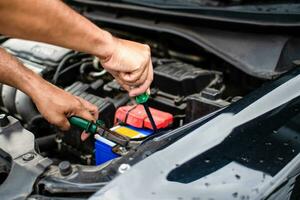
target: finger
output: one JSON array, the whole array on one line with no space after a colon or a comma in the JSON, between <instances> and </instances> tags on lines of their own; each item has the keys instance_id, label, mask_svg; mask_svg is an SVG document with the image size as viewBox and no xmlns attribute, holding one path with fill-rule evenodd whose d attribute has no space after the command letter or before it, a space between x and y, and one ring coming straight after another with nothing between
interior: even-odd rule
<instances>
[{"instance_id":1,"label":"finger","mask_svg":"<svg viewBox=\"0 0 300 200\"><path fill-rule=\"evenodd\" d=\"M138 86L143 84L147 79L149 71L148 67L147 70L145 70L139 79L139 80L136 81L135 85Z\"/></svg>"},{"instance_id":2,"label":"finger","mask_svg":"<svg viewBox=\"0 0 300 200\"><path fill-rule=\"evenodd\" d=\"M129 92L131 89L131 87L123 82L122 80L118 79L116 79L119 84L127 91Z\"/></svg>"},{"instance_id":3,"label":"finger","mask_svg":"<svg viewBox=\"0 0 300 200\"><path fill-rule=\"evenodd\" d=\"M131 89L131 87L125 84L121 84L124 89L129 92Z\"/></svg>"},{"instance_id":4,"label":"finger","mask_svg":"<svg viewBox=\"0 0 300 200\"><path fill-rule=\"evenodd\" d=\"M94 118L94 120L97 120L99 116L99 114L98 107L89 102L85 100L80 97L77 96L76 98L78 99L85 108L86 109L91 113Z\"/></svg>"},{"instance_id":5,"label":"finger","mask_svg":"<svg viewBox=\"0 0 300 200\"><path fill-rule=\"evenodd\" d=\"M58 128L64 131L65 131L69 130L71 126L68 120L65 116L60 116L62 117L57 117L55 121L52 123L57 126L58 126Z\"/></svg>"},{"instance_id":6,"label":"finger","mask_svg":"<svg viewBox=\"0 0 300 200\"><path fill-rule=\"evenodd\" d=\"M96 120L92 114L87 110L83 108L81 109L76 111L75 114L75 115L87 120L95 122Z\"/></svg>"},{"instance_id":7,"label":"finger","mask_svg":"<svg viewBox=\"0 0 300 200\"><path fill-rule=\"evenodd\" d=\"M136 83L142 76L146 71L146 75L147 74L149 65L151 61L151 57L149 56L136 70L124 72L120 72L120 78L125 82L129 84L132 83Z\"/></svg>"},{"instance_id":8,"label":"finger","mask_svg":"<svg viewBox=\"0 0 300 200\"><path fill-rule=\"evenodd\" d=\"M118 78L119 77L118 72L112 70L106 69L108 73L109 72L114 78Z\"/></svg>"},{"instance_id":9,"label":"finger","mask_svg":"<svg viewBox=\"0 0 300 200\"><path fill-rule=\"evenodd\" d=\"M146 70L142 72L138 78L139 79L136 79L133 81L128 82L121 77L123 76L120 76L120 77L124 83L131 86L136 86L134 87L142 85L146 80L148 76L148 70L149 72L148 67Z\"/></svg>"},{"instance_id":10,"label":"finger","mask_svg":"<svg viewBox=\"0 0 300 200\"><path fill-rule=\"evenodd\" d=\"M147 79L142 85L137 88L134 89L129 92L129 96L133 97L143 93L147 91L150 87L151 84L153 80L153 70L152 63L150 63L149 71Z\"/></svg>"},{"instance_id":11,"label":"finger","mask_svg":"<svg viewBox=\"0 0 300 200\"><path fill-rule=\"evenodd\" d=\"M81 133L81 141L85 141L91 134L88 133L84 131Z\"/></svg>"},{"instance_id":12,"label":"finger","mask_svg":"<svg viewBox=\"0 0 300 200\"><path fill-rule=\"evenodd\" d=\"M145 69L141 69L136 71L130 72L121 72L119 73L119 77L125 82L130 84L134 84L135 83L139 80L143 73L144 73Z\"/></svg>"},{"instance_id":13,"label":"finger","mask_svg":"<svg viewBox=\"0 0 300 200\"><path fill-rule=\"evenodd\" d=\"M149 87L150 83L151 84L148 80L146 81L145 82L145 83L137 88L132 89L129 93L130 98L131 97L134 97L139 95L145 92L146 92Z\"/></svg>"},{"instance_id":14,"label":"finger","mask_svg":"<svg viewBox=\"0 0 300 200\"><path fill-rule=\"evenodd\" d=\"M114 71L108 71L110 74L111 72L111 74L119 84L120 85L124 88L122 89L124 89L129 92L130 90L130 86L124 83L120 78L119 73L118 73Z\"/></svg>"},{"instance_id":15,"label":"finger","mask_svg":"<svg viewBox=\"0 0 300 200\"><path fill-rule=\"evenodd\" d=\"M108 71L115 79L125 90L129 92L131 88L131 87L124 82L120 77L119 73L115 71L108 70Z\"/></svg>"}]
</instances>

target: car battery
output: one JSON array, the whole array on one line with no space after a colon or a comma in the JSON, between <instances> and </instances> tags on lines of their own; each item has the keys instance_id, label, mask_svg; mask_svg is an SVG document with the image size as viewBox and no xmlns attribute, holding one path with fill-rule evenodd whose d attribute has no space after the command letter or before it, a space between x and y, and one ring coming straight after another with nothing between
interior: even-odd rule
<instances>
[{"instance_id":1,"label":"car battery","mask_svg":"<svg viewBox=\"0 0 300 200\"><path fill-rule=\"evenodd\" d=\"M114 153L112 149L117 145L113 142L104 138L97 134L95 136L95 161L96 165L99 165L116 158L120 156L119 155L115 153ZM143 129L130 126L121 126L120 125L109 129L121 135L126 136L133 139L136 138L141 138L146 137L152 134L154 130L147 129Z\"/></svg>"},{"instance_id":2,"label":"car battery","mask_svg":"<svg viewBox=\"0 0 300 200\"><path fill-rule=\"evenodd\" d=\"M104 138L97 134L95 136L95 163L96 165L100 165L108 161L116 158L120 156L119 155L113 152L112 149L116 144L115 143Z\"/></svg>"},{"instance_id":3,"label":"car battery","mask_svg":"<svg viewBox=\"0 0 300 200\"><path fill-rule=\"evenodd\" d=\"M152 127L151 123L143 106L144 105L135 105L131 106L124 106L117 109L115 116L115 123L121 122L134 127L139 128L143 128L152 129ZM169 113L165 112L152 108L150 108L150 111L153 117L157 129L160 129L169 127L173 122L173 115Z\"/></svg>"}]
</instances>

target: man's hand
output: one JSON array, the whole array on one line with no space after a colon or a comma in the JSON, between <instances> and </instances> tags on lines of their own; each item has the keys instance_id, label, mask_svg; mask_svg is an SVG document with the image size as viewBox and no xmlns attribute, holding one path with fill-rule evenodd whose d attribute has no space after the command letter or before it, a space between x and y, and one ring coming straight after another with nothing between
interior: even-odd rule
<instances>
[{"instance_id":1,"label":"man's hand","mask_svg":"<svg viewBox=\"0 0 300 200\"><path fill-rule=\"evenodd\" d=\"M89 120L94 121L98 118L98 112L97 107L82 99L74 96L55 86L51 84L43 79L37 74L27 68L15 58L9 54L4 50L0 47L0 82L11 86L19 89L31 97L41 114L51 123L59 127L64 130L69 129L70 125L67 118L73 116L71 115L76 115Z\"/></svg>"},{"instance_id":2,"label":"man's hand","mask_svg":"<svg viewBox=\"0 0 300 200\"><path fill-rule=\"evenodd\" d=\"M150 47L147 45L142 44L131 41L115 38L113 38L112 46L114 47L112 53L108 57L103 60L100 59L102 66L115 77L116 80L128 91L130 96L136 96L148 90L153 79L153 69L152 65Z\"/></svg>"},{"instance_id":3,"label":"man's hand","mask_svg":"<svg viewBox=\"0 0 300 200\"><path fill-rule=\"evenodd\" d=\"M115 38L108 32L100 28L70 8L61 1L57 0L26 0L26 4L19 0L2 0L0 3L0 33L6 35L14 37L44 42L92 54L98 56L102 64L117 80L125 89L129 91L130 96L135 96L144 92L149 88L153 78L153 70L151 61L150 50L149 46L133 42ZM90 104L80 99L74 97L68 94L52 85L48 84L37 75L27 69L20 63L0 49L0 82L17 88L29 95L35 102L39 110L48 121L66 130L69 126L67 118L72 115L77 115L91 120L96 118L95 108L91 108ZM93 117L88 112L94 113Z\"/></svg>"},{"instance_id":4,"label":"man's hand","mask_svg":"<svg viewBox=\"0 0 300 200\"><path fill-rule=\"evenodd\" d=\"M62 130L67 130L70 128L70 124L68 118L72 116L78 116L91 121L96 121L98 118L98 110L96 106L81 98L72 95L59 88L48 83L44 83L40 88L40 90L35 92L37 93L32 96L34 101L37 107L40 112L48 122L57 126Z\"/></svg>"},{"instance_id":5,"label":"man's hand","mask_svg":"<svg viewBox=\"0 0 300 200\"><path fill-rule=\"evenodd\" d=\"M56 0L26 0L26 4L19 0L2 0L0 3L0 33L10 36L20 38L39 41L49 43L83 52L89 53L99 57L103 66L108 70L127 91L129 91L130 96L135 96L144 92L149 88L153 78L153 72L150 54L150 50L149 46L131 41L114 38L111 34L106 31L101 29L84 17L80 15L66 5L62 1Z\"/></svg>"}]
</instances>

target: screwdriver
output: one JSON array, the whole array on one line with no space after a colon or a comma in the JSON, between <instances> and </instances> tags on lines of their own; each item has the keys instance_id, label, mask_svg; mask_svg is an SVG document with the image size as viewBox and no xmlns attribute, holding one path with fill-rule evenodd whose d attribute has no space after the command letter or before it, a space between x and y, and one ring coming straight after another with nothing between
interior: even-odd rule
<instances>
[{"instance_id":1,"label":"screwdriver","mask_svg":"<svg viewBox=\"0 0 300 200\"><path fill-rule=\"evenodd\" d=\"M86 133L93 134L99 134L99 135L124 147L128 146L130 139L127 137L119 134L104 127L104 122L100 120L97 120L96 123L90 121L77 116L73 116L69 118L69 120L70 124L85 131Z\"/></svg>"},{"instance_id":2,"label":"screwdriver","mask_svg":"<svg viewBox=\"0 0 300 200\"><path fill-rule=\"evenodd\" d=\"M77 116L73 116L69 118L69 120L70 124L85 131L86 133L91 134L99 134L99 135L108 139L124 147L128 146L129 142L130 142L130 138L121 135L104 127L104 122L100 120L97 120L96 123L90 121ZM150 121L152 127L154 132L157 132L157 128L152 115L150 111L149 107L147 103L149 96L147 93L143 93L135 98L137 104L142 104Z\"/></svg>"},{"instance_id":3,"label":"screwdriver","mask_svg":"<svg viewBox=\"0 0 300 200\"><path fill-rule=\"evenodd\" d=\"M146 112L147 116L149 119L154 132L154 133L157 132L157 128L155 122L151 113L147 102L150 96L149 94L145 93L142 94L138 96L136 96L135 100L137 104L142 104Z\"/></svg>"}]
</instances>

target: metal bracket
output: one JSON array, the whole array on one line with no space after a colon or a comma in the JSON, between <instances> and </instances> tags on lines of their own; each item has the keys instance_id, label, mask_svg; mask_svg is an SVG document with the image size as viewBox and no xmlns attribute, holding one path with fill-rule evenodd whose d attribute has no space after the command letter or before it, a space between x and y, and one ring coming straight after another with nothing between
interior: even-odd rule
<instances>
[{"instance_id":1,"label":"metal bracket","mask_svg":"<svg viewBox=\"0 0 300 200\"><path fill-rule=\"evenodd\" d=\"M12 117L8 116L9 124L4 127L0 127L0 149L11 157L11 168L8 176L0 187L0 193L1 199L12 199L10 200L19 199L24 199L31 194L34 184L39 176L44 172L46 168L52 164L51 160L43 157L36 153L34 149L34 135L22 127L19 121ZM0 157L3 156L0 152Z\"/></svg>"}]
</instances>

